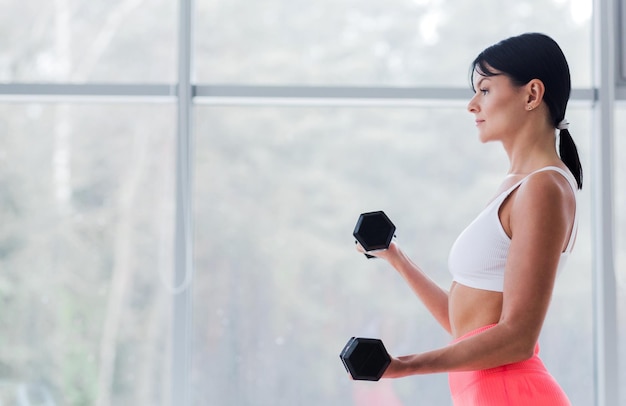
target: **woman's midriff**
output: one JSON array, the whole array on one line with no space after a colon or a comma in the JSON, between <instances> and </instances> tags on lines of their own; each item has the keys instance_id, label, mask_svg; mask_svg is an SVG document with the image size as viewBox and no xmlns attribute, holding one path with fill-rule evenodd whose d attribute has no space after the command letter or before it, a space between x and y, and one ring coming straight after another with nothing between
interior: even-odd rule
<instances>
[{"instance_id":1,"label":"woman's midriff","mask_svg":"<svg viewBox=\"0 0 626 406\"><path fill-rule=\"evenodd\" d=\"M451 326L453 339L463 336L465 334L484 326L498 323L500 319L502 310L502 293L472 288L453 282L449 294L449 318Z\"/></svg>"}]
</instances>

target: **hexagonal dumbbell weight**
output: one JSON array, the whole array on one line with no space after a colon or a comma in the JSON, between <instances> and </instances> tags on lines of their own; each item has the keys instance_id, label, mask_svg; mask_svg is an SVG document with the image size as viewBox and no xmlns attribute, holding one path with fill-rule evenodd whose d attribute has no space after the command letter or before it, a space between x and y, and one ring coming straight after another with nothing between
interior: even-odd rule
<instances>
[{"instance_id":1,"label":"hexagonal dumbbell weight","mask_svg":"<svg viewBox=\"0 0 626 406\"><path fill-rule=\"evenodd\" d=\"M354 229L353 234L358 243L360 243L366 251L371 251L383 249L387 249L395 235L396 228L387 215L382 211L374 211L360 214ZM374 256L365 253L366 258L374 258Z\"/></svg>"},{"instance_id":2,"label":"hexagonal dumbbell weight","mask_svg":"<svg viewBox=\"0 0 626 406\"><path fill-rule=\"evenodd\" d=\"M381 340L377 339L352 337L347 343L341 353L340 357L346 369L351 375L353 379L358 380L378 381L380 379L390 363L391 359Z\"/></svg>"}]
</instances>

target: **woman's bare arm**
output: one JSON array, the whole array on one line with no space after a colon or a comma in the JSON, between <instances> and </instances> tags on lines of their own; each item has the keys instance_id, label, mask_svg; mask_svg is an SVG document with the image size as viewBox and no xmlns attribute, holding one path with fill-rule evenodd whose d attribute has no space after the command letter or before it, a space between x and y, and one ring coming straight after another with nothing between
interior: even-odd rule
<instances>
[{"instance_id":1,"label":"woman's bare arm","mask_svg":"<svg viewBox=\"0 0 626 406\"><path fill-rule=\"evenodd\" d=\"M393 240L388 249L369 253L388 261L399 273L406 281L413 291L443 328L450 333L451 329L448 311L448 292L440 287L421 270L400 248ZM359 251L363 252L362 247L358 246Z\"/></svg>"}]
</instances>

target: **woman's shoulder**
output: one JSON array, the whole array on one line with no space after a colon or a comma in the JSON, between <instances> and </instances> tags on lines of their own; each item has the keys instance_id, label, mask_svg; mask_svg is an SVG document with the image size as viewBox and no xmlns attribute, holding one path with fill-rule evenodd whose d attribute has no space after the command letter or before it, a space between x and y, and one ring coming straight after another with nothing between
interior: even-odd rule
<instances>
[{"instance_id":1,"label":"woman's shoulder","mask_svg":"<svg viewBox=\"0 0 626 406\"><path fill-rule=\"evenodd\" d=\"M567 169L556 166L552 167L546 167L532 173L523 181L519 188L515 201L515 206L520 209L524 208L528 210L539 210L545 215L562 211L562 210L575 205L575 190L572 182L576 182Z\"/></svg>"},{"instance_id":2,"label":"woman's shoulder","mask_svg":"<svg viewBox=\"0 0 626 406\"><path fill-rule=\"evenodd\" d=\"M576 180L569 170L564 166L548 166L538 169L527 176L522 183L522 186L526 185L525 189L535 193L543 193L558 192L565 193L565 195L572 194L567 192L573 192L577 190L576 185Z\"/></svg>"}]
</instances>

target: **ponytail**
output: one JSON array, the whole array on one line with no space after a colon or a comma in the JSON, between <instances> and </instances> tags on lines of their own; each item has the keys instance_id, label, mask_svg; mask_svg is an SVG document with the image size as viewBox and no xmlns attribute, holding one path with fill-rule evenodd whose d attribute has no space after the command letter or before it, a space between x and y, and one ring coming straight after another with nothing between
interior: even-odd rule
<instances>
[{"instance_id":1,"label":"ponytail","mask_svg":"<svg viewBox=\"0 0 626 406\"><path fill-rule=\"evenodd\" d=\"M582 189L583 172L578 153L577 148L567 128L565 128L560 130L559 135L560 140L559 145L559 152L561 159L572 173L576 180L579 189Z\"/></svg>"}]
</instances>

